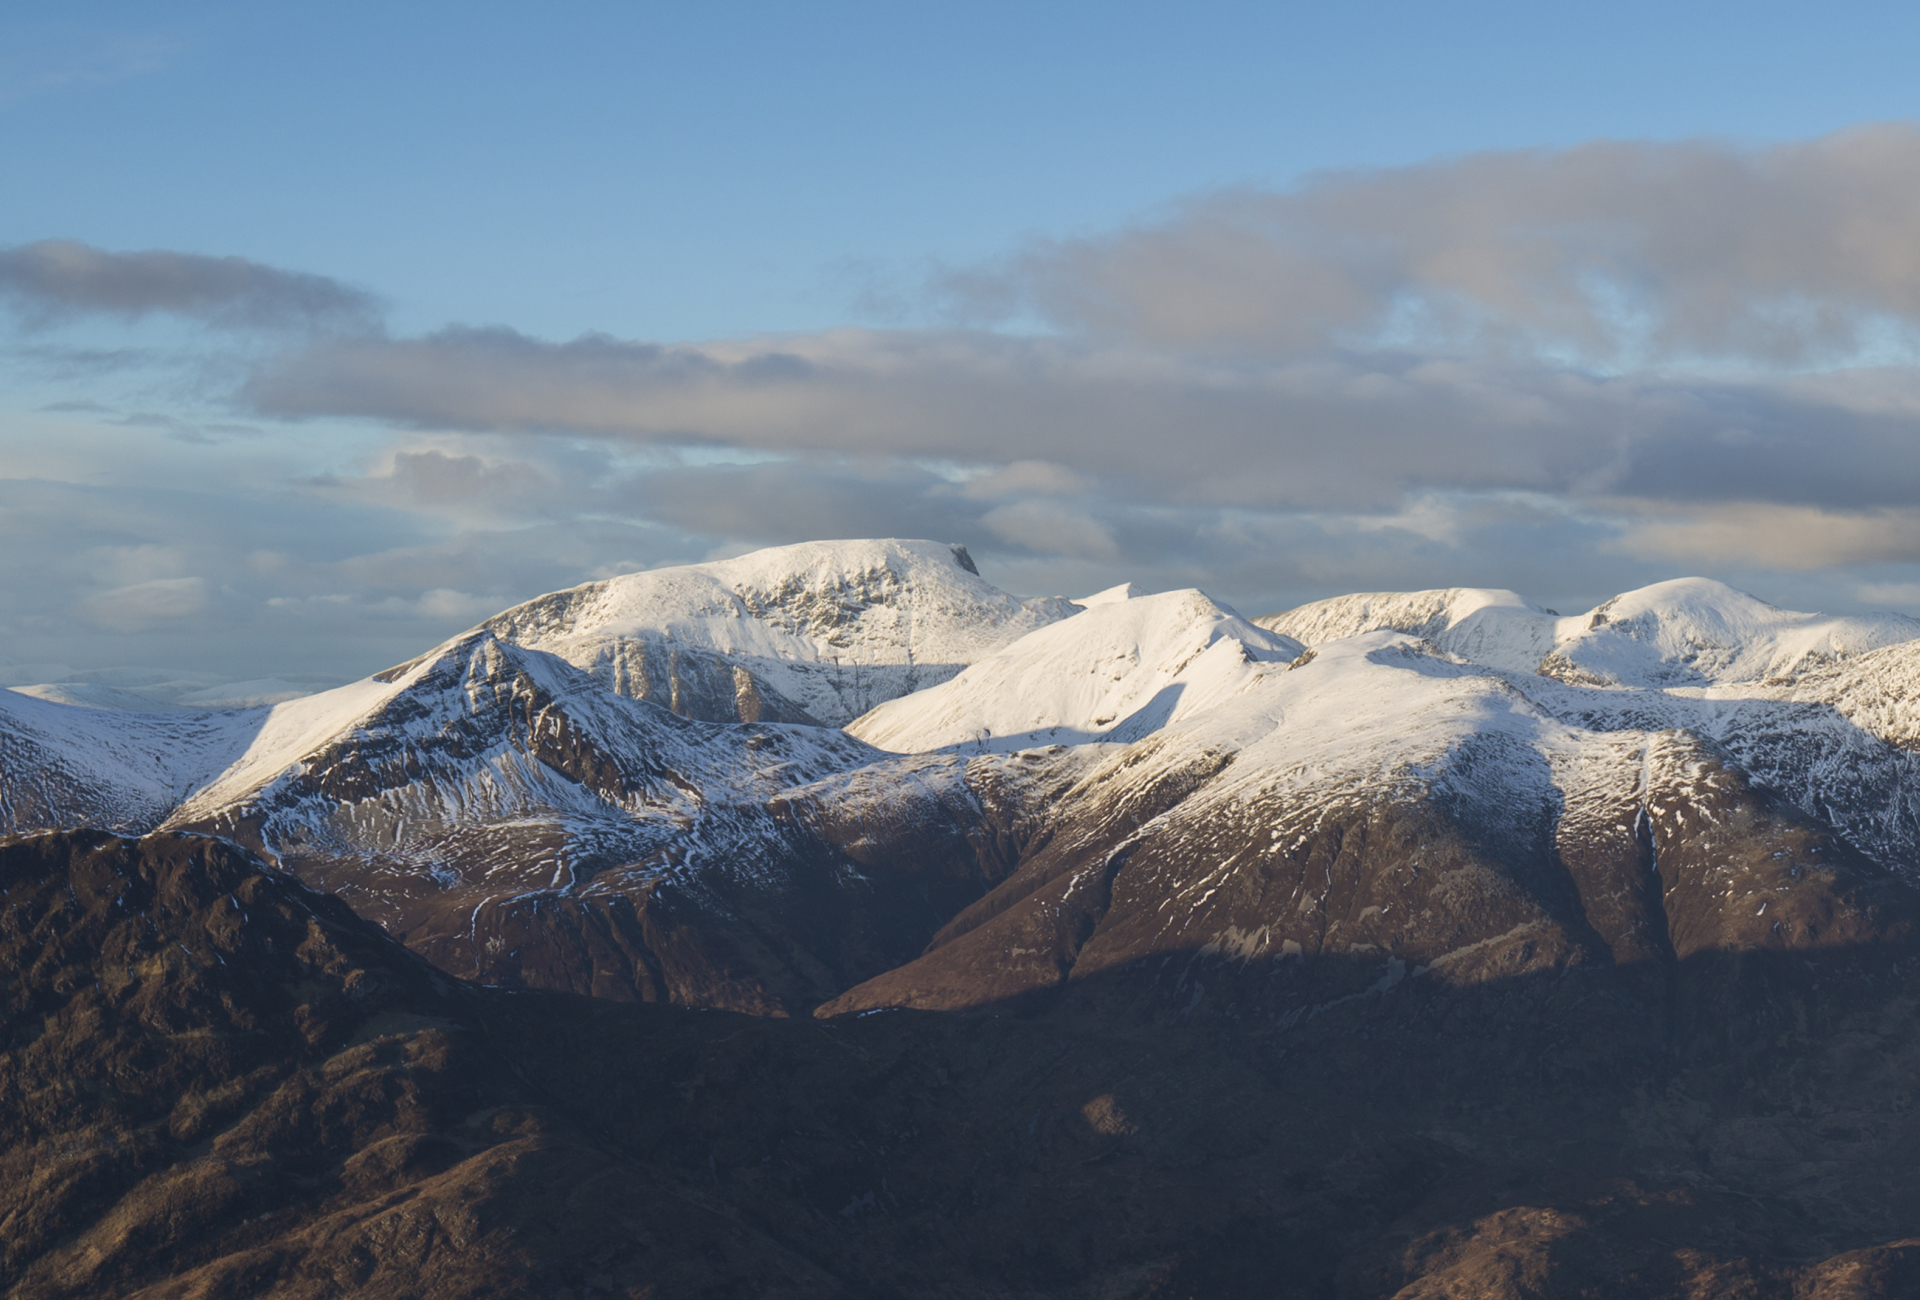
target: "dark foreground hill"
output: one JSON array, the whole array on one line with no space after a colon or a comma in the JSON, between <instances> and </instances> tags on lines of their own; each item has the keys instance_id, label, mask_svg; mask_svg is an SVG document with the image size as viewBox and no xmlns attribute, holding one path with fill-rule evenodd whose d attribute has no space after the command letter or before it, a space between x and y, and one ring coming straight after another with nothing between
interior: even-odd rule
<instances>
[{"instance_id":1,"label":"dark foreground hill","mask_svg":"<svg viewBox=\"0 0 1920 1300\"><path fill-rule=\"evenodd\" d=\"M1887 880L1838 884L1826 900L1845 944L1702 948L1661 961L1565 967L1464 984L1417 978L1319 1003L1299 1018L1252 1016L1278 982L1347 989L1358 976L1329 954L1278 961L1179 953L1209 1006L1168 990L1166 953L965 1012L889 1011L810 1022L472 987L447 978L345 907L214 838L73 832L0 842L0 1286L15 1297L1228 1297L1751 1297L1757 1300L1853 1300L1920 1295L1920 1014L1908 892Z\"/></svg>"}]
</instances>

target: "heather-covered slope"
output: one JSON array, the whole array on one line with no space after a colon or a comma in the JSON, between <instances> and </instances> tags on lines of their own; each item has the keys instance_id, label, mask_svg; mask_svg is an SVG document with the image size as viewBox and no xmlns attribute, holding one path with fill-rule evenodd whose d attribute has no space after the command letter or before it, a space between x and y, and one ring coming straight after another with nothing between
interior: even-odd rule
<instances>
[{"instance_id":1,"label":"heather-covered slope","mask_svg":"<svg viewBox=\"0 0 1920 1300\"><path fill-rule=\"evenodd\" d=\"M164 834L137 841L81 832L0 840L0 1287L21 1300L109 1297L522 1297L582 1294L568 1287L728 1287L751 1293L839 1294L806 1260L712 1211L683 1174L635 1165L544 1104L492 1042L477 999L345 908L218 841Z\"/></svg>"},{"instance_id":2,"label":"heather-covered slope","mask_svg":"<svg viewBox=\"0 0 1920 1300\"><path fill-rule=\"evenodd\" d=\"M1911 1077L1920 1066L1910 944L1893 931L1776 955L1701 948L1652 984L1604 966L1464 983L1405 979L1282 1021L1250 1014L1174 1015L1185 1001L1124 1002L1125 974L1104 974L1023 1015L880 1014L821 1025L459 986L341 907L221 842L167 834L132 841L86 832L0 841L0 1288L22 1300L140 1297L271 1298L720 1297L1331 1298L1897 1300L1920 1279ZM1191 953L1196 975L1249 1010L1263 981L1346 983L1341 956L1283 962Z\"/></svg>"}]
</instances>

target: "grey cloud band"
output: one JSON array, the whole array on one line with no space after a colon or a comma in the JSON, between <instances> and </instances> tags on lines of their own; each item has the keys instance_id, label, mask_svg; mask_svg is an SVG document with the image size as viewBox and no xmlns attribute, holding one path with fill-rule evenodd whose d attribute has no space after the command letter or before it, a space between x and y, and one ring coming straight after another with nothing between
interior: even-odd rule
<instances>
[{"instance_id":1,"label":"grey cloud band","mask_svg":"<svg viewBox=\"0 0 1920 1300\"><path fill-rule=\"evenodd\" d=\"M378 326L379 302L373 296L321 275L287 271L237 257L216 257L165 251L109 252L72 240L46 240L0 251L0 299L10 303L30 324L48 324L79 316L104 315L134 318L165 313L235 328L342 327L366 330Z\"/></svg>"}]
</instances>

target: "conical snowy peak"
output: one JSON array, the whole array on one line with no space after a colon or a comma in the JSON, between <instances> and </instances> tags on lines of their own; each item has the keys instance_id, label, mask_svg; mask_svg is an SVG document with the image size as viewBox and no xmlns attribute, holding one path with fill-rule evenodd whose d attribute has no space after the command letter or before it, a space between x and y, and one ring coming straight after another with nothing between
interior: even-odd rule
<instances>
[{"instance_id":1,"label":"conical snowy peak","mask_svg":"<svg viewBox=\"0 0 1920 1300\"><path fill-rule=\"evenodd\" d=\"M727 912L709 896L723 877L735 882L792 858L764 806L774 794L871 762L880 755L837 730L801 726L718 724L684 719L653 703L621 697L555 655L510 644L483 627L393 671L271 710L246 753L174 811L167 828L219 833L268 853L302 878L335 891L436 961L466 975L594 987L593 919L550 921L589 893L630 920L668 877L684 877L712 919ZM693 980L710 982L725 961L702 957ZM633 995L632 972L605 986ZM748 989L743 1005L758 1006L760 994ZM488 927L514 935L494 943Z\"/></svg>"},{"instance_id":2,"label":"conical snowy peak","mask_svg":"<svg viewBox=\"0 0 1920 1300\"><path fill-rule=\"evenodd\" d=\"M930 541L857 540L809 543L760 551L731 560L646 571L555 593L503 612L485 625L506 640L557 654L625 696L654 700L685 716L713 720L847 722L875 704L945 680L965 666L1026 633L1077 612L1077 606L1057 597L1022 601L981 580L964 548Z\"/></svg>"},{"instance_id":3,"label":"conical snowy peak","mask_svg":"<svg viewBox=\"0 0 1920 1300\"><path fill-rule=\"evenodd\" d=\"M1042 745L1134 740L1176 720L1222 702L1244 687L1262 664L1291 662L1304 649L1297 640L1264 631L1195 589L1100 603L1071 619L1033 633L976 664L946 684L882 705L849 726L850 733L882 748L908 753L953 747L1002 752Z\"/></svg>"},{"instance_id":4,"label":"conical snowy peak","mask_svg":"<svg viewBox=\"0 0 1920 1300\"><path fill-rule=\"evenodd\" d=\"M691 723L650 702L622 698L555 655L511 644L486 627L463 634L419 659L370 679L272 708L245 754L189 798L172 820L181 824L236 817L238 809L302 807L302 817L375 799L393 805L384 816L438 823L451 813L475 821L577 803L583 798L637 815L656 805L714 800L753 785L752 773L768 764L742 762L742 749L755 735ZM836 732L806 730L814 748L836 754L820 771L833 770L866 751Z\"/></svg>"}]
</instances>

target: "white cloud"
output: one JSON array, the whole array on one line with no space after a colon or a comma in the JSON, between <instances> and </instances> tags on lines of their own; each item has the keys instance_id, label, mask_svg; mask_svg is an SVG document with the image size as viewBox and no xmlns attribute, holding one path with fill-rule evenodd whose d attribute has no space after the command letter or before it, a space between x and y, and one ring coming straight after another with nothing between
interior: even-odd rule
<instances>
[{"instance_id":1,"label":"white cloud","mask_svg":"<svg viewBox=\"0 0 1920 1300\"><path fill-rule=\"evenodd\" d=\"M1184 204L1172 219L1103 235L1038 243L995 267L962 272L944 286L958 308L976 321L1028 311L1069 329L1185 350L1225 348L1269 357L1364 339L1425 348L1514 347L1634 364L1679 356L1800 364L1885 345L1920 318L1920 261L1911 236L1920 215L1920 127L1897 123L1856 128L1808 141L1751 149L1701 141L1662 144L1601 141L1566 149L1485 153L1398 169L1327 173L1285 192L1241 190L1203 195Z\"/></svg>"},{"instance_id":2,"label":"white cloud","mask_svg":"<svg viewBox=\"0 0 1920 1300\"><path fill-rule=\"evenodd\" d=\"M1864 513L1845 513L1767 503L1740 503L1696 509L1683 517L1631 523L1616 544L1625 553L1646 558L1666 558L1712 566L1734 563L1790 570L1811 571L1849 565L1920 561L1920 510L1886 510Z\"/></svg>"},{"instance_id":3,"label":"white cloud","mask_svg":"<svg viewBox=\"0 0 1920 1300\"><path fill-rule=\"evenodd\" d=\"M115 632L127 633L144 631L156 625L189 617L205 610L209 603L209 585L203 577L184 577L152 580L99 593L87 599L82 606L86 616L96 626Z\"/></svg>"},{"instance_id":4,"label":"white cloud","mask_svg":"<svg viewBox=\"0 0 1920 1300\"><path fill-rule=\"evenodd\" d=\"M1082 512L1057 502L1028 500L997 507L981 517L980 523L996 537L1015 546L1041 553L1077 558L1111 561L1118 558L1119 549L1109 528Z\"/></svg>"},{"instance_id":5,"label":"white cloud","mask_svg":"<svg viewBox=\"0 0 1920 1300\"><path fill-rule=\"evenodd\" d=\"M1018 460L966 480L963 491L968 497L991 498L1007 496L1068 496L1087 492L1093 485L1088 478L1061 465L1039 460Z\"/></svg>"}]
</instances>

